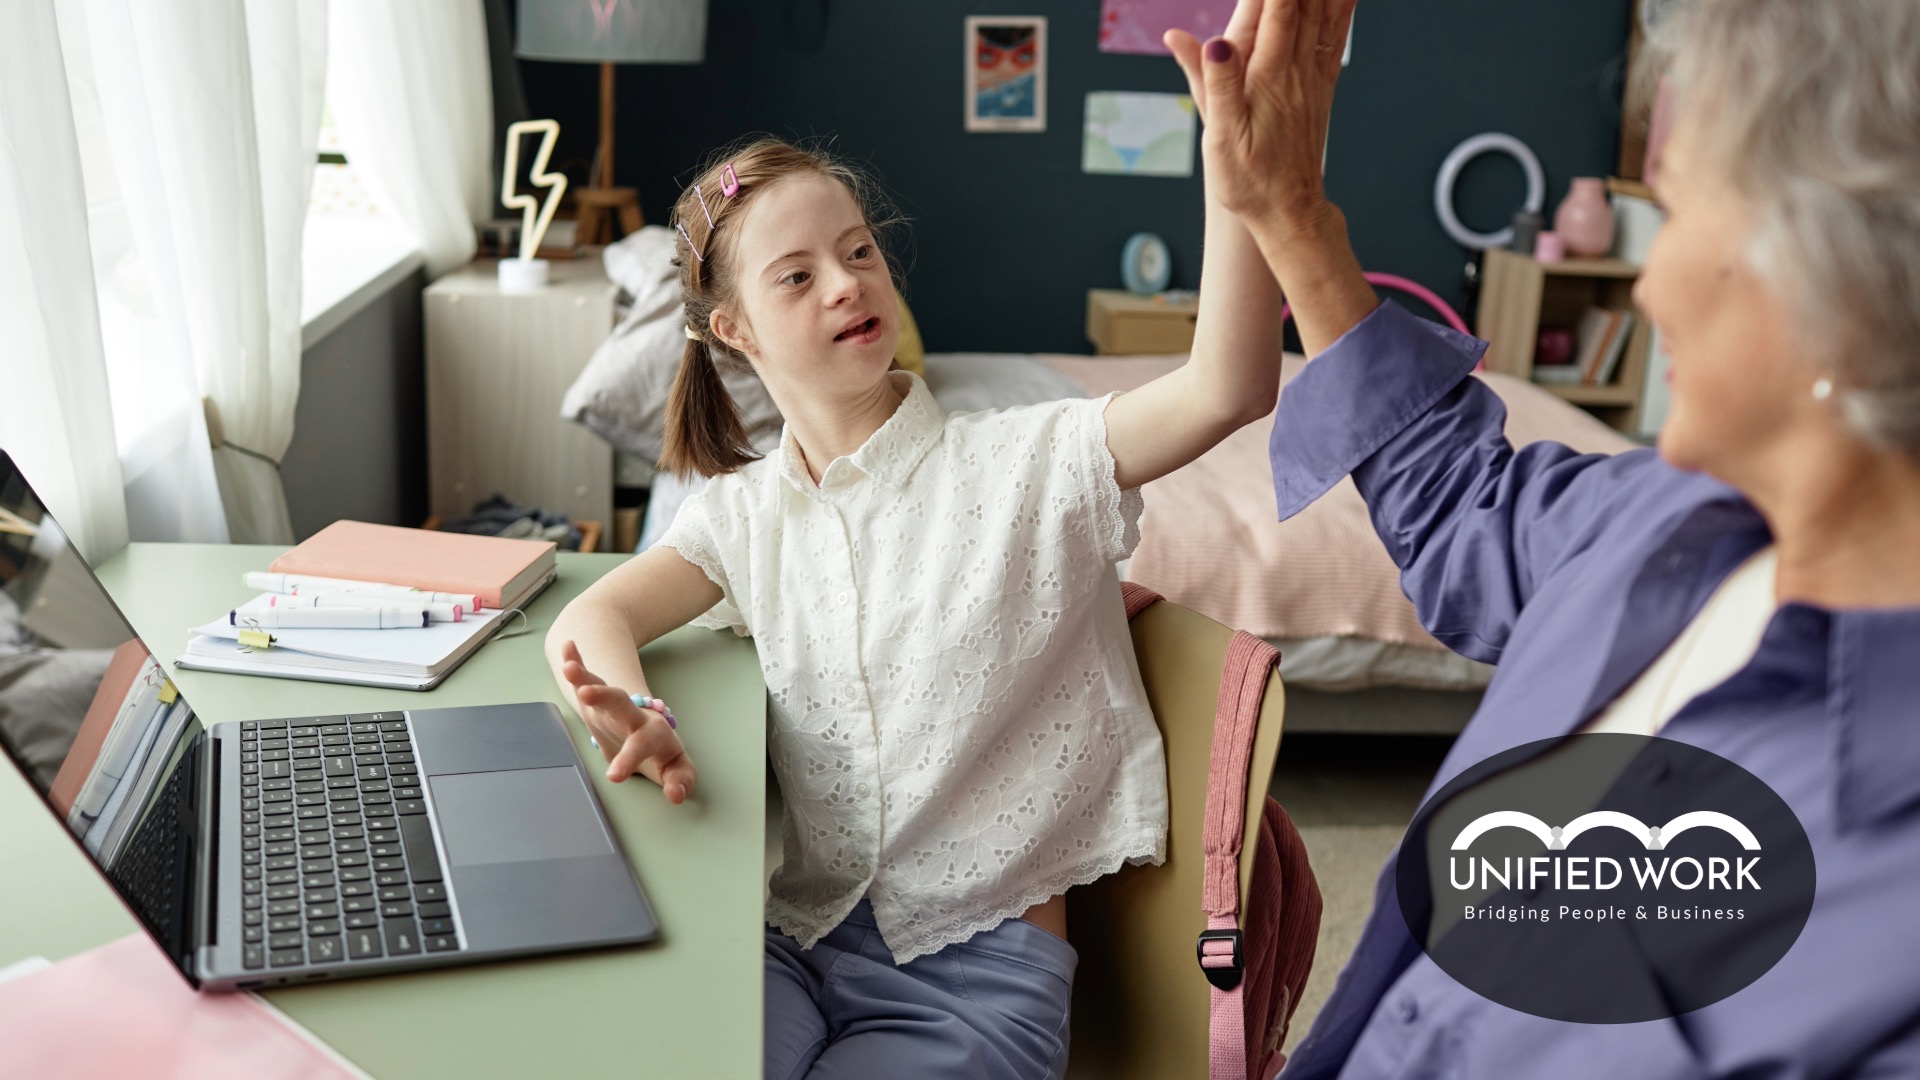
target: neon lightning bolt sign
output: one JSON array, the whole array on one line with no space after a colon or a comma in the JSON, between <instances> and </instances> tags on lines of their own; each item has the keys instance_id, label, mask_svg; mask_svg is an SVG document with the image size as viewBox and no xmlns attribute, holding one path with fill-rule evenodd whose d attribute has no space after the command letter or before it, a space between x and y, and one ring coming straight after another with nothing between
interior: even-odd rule
<instances>
[{"instance_id":1,"label":"neon lightning bolt sign","mask_svg":"<svg viewBox=\"0 0 1920 1080\"><path fill-rule=\"evenodd\" d=\"M520 249L520 259L533 260L568 185L564 174L546 170L559 130L556 120L547 119L517 122L509 126L506 136L506 156L502 176L503 184L501 201L507 208L523 210ZM517 194L514 189L518 174L518 154L521 137L530 132L541 132L543 137L530 170L529 180L532 186L550 189L543 205L534 194Z\"/></svg>"}]
</instances>

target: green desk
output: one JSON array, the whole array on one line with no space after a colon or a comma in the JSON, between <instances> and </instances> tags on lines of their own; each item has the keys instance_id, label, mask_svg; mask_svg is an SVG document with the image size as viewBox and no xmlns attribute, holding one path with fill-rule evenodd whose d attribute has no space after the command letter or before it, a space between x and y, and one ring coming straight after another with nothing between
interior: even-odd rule
<instances>
[{"instance_id":1,"label":"green desk","mask_svg":"<svg viewBox=\"0 0 1920 1080\"><path fill-rule=\"evenodd\" d=\"M671 807L651 782L597 783L598 792L663 926L662 939L649 945L268 992L274 1003L375 1077L612 1076L750 1078L760 1073L765 794L765 693L751 641L687 627L642 650L652 687L684 718L680 731L701 770L696 798ZM177 670L174 679L204 722L538 700L563 704L542 652L544 635L563 606L626 556L561 554L558 579L529 608L531 633L485 644L431 693ZM57 960L136 931L138 926L15 770L5 767L0 778L0 967L33 954ZM98 568L99 577L158 659L170 665L186 644L187 630L253 595L240 582L244 570L263 570L281 548L136 543ZM569 710L576 747L589 764L601 760Z\"/></svg>"}]
</instances>

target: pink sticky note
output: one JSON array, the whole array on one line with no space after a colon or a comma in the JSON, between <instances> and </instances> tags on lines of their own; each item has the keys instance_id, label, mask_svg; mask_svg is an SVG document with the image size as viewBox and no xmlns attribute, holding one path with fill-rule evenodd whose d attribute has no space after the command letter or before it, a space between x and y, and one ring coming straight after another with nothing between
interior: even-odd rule
<instances>
[{"instance_id":1,"label":"pink sticky note","mask_svg":"<svg viewBox=\"0 0 1920 1080\"><path fill-rule=\"evenodd\" d=\"M0 1038L8 1074L56 1080L112 1076L175 1078L276 1077L291 1080L334 1080L365 1075L344 1064L250 993L196 993L148 936L134 934L0 985Z\"/></svg>"}]
</instances>

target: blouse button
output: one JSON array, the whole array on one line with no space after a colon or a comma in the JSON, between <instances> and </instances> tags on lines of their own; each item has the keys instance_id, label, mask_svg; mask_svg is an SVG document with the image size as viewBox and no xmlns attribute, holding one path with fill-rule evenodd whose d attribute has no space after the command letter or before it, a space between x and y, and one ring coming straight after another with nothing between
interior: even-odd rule
<instances>
[{"instance_id":1,"label":"blouse button","mask_svg":"<svg viewBox=\"0 0 1920 1080\"><path fill-rule=\"evenodd\" d=\"M1411 1023L1418 1017L1418 1005L1411 997L1402 997L1396 1002L1395 1011L1398 1018L1404 1023Z\"/></svg>"},{"instance_id":2,"label":"blouse button","mask_svg":"<svg viewBox=\"0 0 1920 1080\"><path fill-rule=\"evenodd\" d=\"M835 594L835 603L839 605L845 605L848 599L848 595L844 590Z\"/></svg>"},{"instance_id":3,"label":"blouse button","mask_svg":"<svg viewBox=\"0 0 1920 1080\"><path fill-rule=\"evenodd\" d=\"M871 787L866 783L862 782L857 785L855 789L855 793L858 797L865 798L871 794Z\"/></svg>"}]
</instances>

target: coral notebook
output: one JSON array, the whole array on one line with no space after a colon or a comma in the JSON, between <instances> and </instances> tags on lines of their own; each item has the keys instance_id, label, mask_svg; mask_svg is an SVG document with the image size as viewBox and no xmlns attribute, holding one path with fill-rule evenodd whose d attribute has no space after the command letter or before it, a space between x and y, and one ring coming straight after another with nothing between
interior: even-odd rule
<instances>
[{"instance_id":1,"label":"coral notebook","mask_svg":"<svg viewBox=\"0 0 1920 1080\"><path fill-rule=\"evenodd\" d=\"M344 520L335 522L274 560L270 572L396 584L436 592L476 594L488 608L501 608L504 600L518 596L555 568L555 545L549 542L432 531Z\"/></svg>"},{"instance_id":2,"label":"coral notebook","mask_svg":"<svg viewBox=\"0 0 1920 1080\"><path fill-rule=\"evenodd\" d=\"M84 782L94 766L116 717L122 709L134 681L152 660L141 641L135 639L124 643L115 650L73 744L51 786L49 799L63 818L69 814Z\"/></svg>"}]
</instances>

